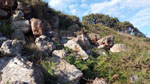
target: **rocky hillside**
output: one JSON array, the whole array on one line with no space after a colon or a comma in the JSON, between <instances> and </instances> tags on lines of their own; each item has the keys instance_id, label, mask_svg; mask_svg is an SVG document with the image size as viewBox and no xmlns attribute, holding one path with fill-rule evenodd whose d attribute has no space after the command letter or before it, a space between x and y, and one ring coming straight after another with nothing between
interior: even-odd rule
<instances>
[{"instance_id":1,"label":"rocky hillside","mask_svg":"<svg viewBox=\"0 0 150 84\"><path fill-rule=\"evenodd\" d=\"M0 84L149 84L150 80L150 63L150 39L147 38L136 28L130 24L125 24L118 21L119 24L123 24L122 26L117 26L117 23L113 22L108 18L104 20L100 20L100 22L94 23L89 23L84 20L80 22L78 17L64 14L60 12L48 7L48 4L40 0L0 0ZM134 31L134 34L131 34L132 31L125 32L129 29L130 30L131 26L133 27L131 28L139 31ZM116 30L115 28L120 29L121 31ZM92 19L92 18L89 14L89 18ZM88 19L88 16L83 17ZM100 14L97 16L101 16Z\"/></svg>"}]
</instances>

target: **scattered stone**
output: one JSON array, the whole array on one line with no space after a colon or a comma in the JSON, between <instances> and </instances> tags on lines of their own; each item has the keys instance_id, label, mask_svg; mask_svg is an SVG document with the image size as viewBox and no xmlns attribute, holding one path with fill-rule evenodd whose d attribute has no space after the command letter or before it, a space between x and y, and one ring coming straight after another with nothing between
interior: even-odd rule
<instances>
[{"instance_id":1,"label":"scattered stone","mask_svg":"<svg viewBox=\"0 0 150 84\"><path fill-rule=\"evenodd\" d=\"M19 10L15 10L15 14L13 14L12 19L13 20L23 20L24 18L24 13L23 12Z\"/></svg>"},{"instance_id":2,"label":"scattered stone","mask_svg":"<svg viewBox=\"0 0 150 84\"><path fill-rule=\"evenodd\" d=\"M116 44L109 50L112 52L121 52L129 50L128 49L125 44Z\"/></svg>"},{"instance_id":3,"label":"scattered stone","mask_svg":"<svg viewBox=\"0 0 150 84\"><path fill-rule=\"evenodd\" d=\"M32 63L27 60L28 59L23 58L13 57L14 58L10 57L6 57L8 58L0 58L0 74L1 72L0 79L0 84L8 84L6 83L11 84L44 84L44 78L43 74L40 69L33 66Z\"/></svg>"},{"instance_id":4,"label":"scattered stone","mask_svg":"<svg viewBox=\"0 0 150 84\"><path fill-rule=\"evenodd\" d=\"M95 78L95 81L94 79L93 84L107 84L107 82L102 78Z\"/></svg>"},{"instance_id":5,"label":"scattered stone","mask_svg":"<svg viewBox=\"0 0 150 84\"><path fill-rule=\"evenodd\" d=\"M26 44L26 42L24 34L21 30L15 30L13 33L11 38L14 39L20 40L24 43L22 44Z\"/></svg>"},{"instance_id":6,"label":"scattered stone","mask_svg":"<svg viewBox=\"0 0 150 84\"><path fill-rule=\"evenodd\" d=\"M47 37L43 35L41 36L37 38L36 38L35 42L38 48L43 52L50 54L56 47L53 42L49 42L46 38Z\"/></svg>"},{"instance_id":7,"label":"scattered stone","mask_svg":"<svg viewBox=\"0 0 150 84\"><path fill-rule=\"evenodd\" d=\"M77 36L78 41L76 42L79 43L80 46L85 50L87 50L91 48L91 45L88 39L85 34L80 34L82 35Z\"/></svg>"},{"instance_id":8,"label":"scattered stone","mask_svg":"<svg viewBox=\"0 0 150 84\"><path fill-rule=\"evenodd\" d=\"M29 32L30 30L30 25L29 20L21 20L17 21L12 21L11 26L12 29L16 30L20 30L24 32L25 33Z\"/></svg>"},{"instance_id":9,"label":"scattered stone","mask_svg":"<svg viewBox=\"0 0 150 84\"><path fill-rule=\"evenodd\" d=\"M20 56L21 55L21 51L23 47L23 43L21 41L17 40L6 40L8 41L4 41L0 49L0 52L4 53L2 54L15 55Z\"/></svg>"},{"instance_id":10,"label":"scattered stone","mask_svg":"<svg viewBox=\"0 0 150 84\"><path fill-rule=\"evenodd\" d=\"M72 40L68 40L66 44L64 44L64 46L69 48L76 52L77 52L78 56L79 54L83 60L84 60L88 59L88 55L80 46L80 45L76 43L76 42Z\"/></svg>"},{"instance_id":11,"label":"scattered stone","mask_svg":"<svg viewBox=\"0 0 150 84\"><path fill-rule=\"evenodd\" d=\"M100 49L104 49L109 50L114 44L114 36L113 35L109 35L109 36L104 37L101 39L97 41L98 48Z\"/></svg>"},{"instance_id":12,"label":"scattered stone","mask_svg":"<svg viewBox=\"0 0 150 84\"><path fill-rule=\"evenodd\" d=\"M72 84L78 84L81 77L82 77L83 73L75 67L75 66L68 63L64 60L58 57L53 57L55 58L51 61L57 63L55 67L54 73L54 77L57 77L58 79L58 83L63 84L67 83L68 82L72 82Z\"/></svg>"},{"instance_id":13,"label":"scattered stone","mask_svg":"<svg viewBox=\"0 0 150 84\"><path fill-rule=\"evenodd\" d=\"M53 58L54 57L58 57L63 58L66 56L67 52L64 50L54 50L52 53Z\"/></svg>"},{"instance_id":14,"label":"scattered stone","mask_svg":"<svg viewBox=\"0 0 150 84\"><path fill-rule=\"evenodd\" d=\"M1 9L0 10L0 18L4 18L7 17L8 13L5 11Z\"/></svg>"},{"instance_id":15,"label":"scattered stone","mask_svg":"<svg viewBox=\"0 0 150 84\"><path fill-rule=\"evenodd\" d=\"M60 41L58 33L53 31L49 31L51 32L48 32L47 36L51 38L51 40L59 43Z\"/></svg>"},{"instance_id":16,"label":"scattered stone","mask_svg":"<svg viewBox=\"0 0 150 84\"><path fill-rule=\"evenodd\" d=\"M90 41L92 44L96 45L97 42L100 38L99 34L94 33L90 33L89 35L88 33L88 37Z\"/></svg>"},{"instance_id":17,"label":"scattered stone","mask_svg":"<svg viewBox=\"0 0 150 84\"><path fill-rule=\"evenodd\" d=\"M15 0L0 0L0 8L10 10L8 9L12 9L15 3Z\"/></svg>"},{"instance_id":18,"label":"scattered stone","mask_svg":"<svg viewBox=\"0 0 150 84\"><path fill-rule=\"evenodd\" d=\"M131 82L135 82L139 81L139 79L138 75L132 75L130 78Z\"/></svg>"}]
</instances>

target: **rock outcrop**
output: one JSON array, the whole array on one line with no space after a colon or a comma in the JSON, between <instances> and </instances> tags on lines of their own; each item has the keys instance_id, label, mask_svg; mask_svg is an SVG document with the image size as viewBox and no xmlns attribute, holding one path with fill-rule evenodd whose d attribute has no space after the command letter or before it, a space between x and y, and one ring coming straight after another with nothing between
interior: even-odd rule
<instances>
[{"instance_id":1,"label":"rock outcrop","mask_svg":"<svg viewBox=\"0 0 150 84\"><path fill-rule=\"evenodd\" d=\"M2 54L14 55L17 56L15 55L20 56L21 55L21 51L23 47L23 43L21 41L17 40L6 40L8 41L4 41L0 49L0 52L4 53Z\"/></svg>"},{"instance_id":2,"label":"rock outcrop","mask_svg":"<svg viewBox=\"0 0 150 84\"><path fill-rule=\"evenodd\" d=\"M63 59L67 54L68 53L64 50L55 50L52 52L52 56L55 57L59 57Z\"/></svg>"},{"instance_id":3,"label":"rock outcrop","mask_svg":"<svg viewBox=\"0 0 150 84\"><path fill-rule=\"evenodd\" d=\"M109 35L109 36L104 37L101 39L97 41L98 48L100 49L104 49L109 50L114 44L114 36L113 35Z\"/></svg>"},{"instance_id":4,"label":"rock outcrop","mask_svg":"<svg viewBox=\"0 0 150 84\"><path fill-rule=\"evenodd\" d=\"M0 77L0 84L44 84L44 79L43 74L40 69L33 66L32 63L27 60L23 58L13 57L14 58L10 57L12 58L0 58L0 74L1 72Z\"/></svg>"},{"instance_id":5,"label":"rock outcrop","mask_svg":"<svg viewBox=\"0 0 150 84\"><path fill-rule=\"evenodd\" d=\"M37 47L38 47L40 51L50 54L56 47L53 42L49 42L49 40L47 40L46 36L43 35L41 36L37 38L36 38L35 42Z\"/></svg>"},{"instance_id":6,"label":"rock outcrop","mask_svg":"<svg viewBox=\"0 0 150 84\"><path fill-rule=\"evenodd\" d=\"M129 50L128 49L125 44L116 44L109 50L112 52L121 52Z\"/></svg>"},{"instance_id":7,"label":"rock outcrop","mask_svg":"<svg viewBox=\"0 0 150 84\"><path fill-rule=\"evenodd\" d=\"M2 43L7 40L8 40L6 37L2 36L0 36L0 48L2 44Z\"/></svg>"},{"instance_id":8,"label":"rock outcrop","mask_svg":"<svg viewBox=\"0 0 150 84\"><path fill-rule=\"evenodd\" d=\"M107 82L102 78L95 78L95 81L94 79L93 84L107 84Z\"/></svg>"},{"instance_id":9,"label":"rock outcrop","mask_svg":"<svg viewBox=\"0 0 150 84\"><path fill-rule=\"evenodd\" d=\"M78 84L81 77L82 77L83 73L75 67L75 66L68 63L64 60L59 58L60 57L54 57L54 59L50 62L54 62L57 63L55 67L54 74L54 76L58 78L58 83L60 84L64 84L68 82L72 82L72 84Z\"/></svg>"},{"instance_id":10,"label":"rock outcrop","mask_svg":"<svg viewBox=\"0 0 150 84\"><path fill-rule=\"evenodd\" d=\"M90 41L92 44L96 45L97 41L101 38L100 37L98 34L94 33L90 33L89 35L88 33L88 37Z\"/></svg>"},{"instance_id":11,"label":"rock outcrop","mask_svg":"<svg viewBox=\"0 0 150 84\"><path fill-rule=\"evenodd\" d=\"M80 55L83 60L89 59L88 58L88 54L81 48L79 44L78 45L75 41L71 40L68 40L66 44L64 44L64 46L69 48L76 52L79 56Z\"/></svg>"}]
</instances>

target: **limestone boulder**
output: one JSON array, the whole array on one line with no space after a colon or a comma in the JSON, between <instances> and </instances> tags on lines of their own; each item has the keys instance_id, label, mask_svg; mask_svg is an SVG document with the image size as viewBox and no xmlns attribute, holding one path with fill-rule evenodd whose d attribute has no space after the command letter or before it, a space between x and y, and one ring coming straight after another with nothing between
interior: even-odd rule
<instances>
[{"instance_id":1,"label":"limestone boulder","mask_svg":"<svg viewBox=\"0 0 150 84\"><path fill-rule=\"evenodd\" d=\"M54 57L58 57L63 58L67 55L67 52L64 50L54 50L52 53L53 58Z\"/></svg>"},{"instance_id":2,"label":"limestone boulder","mask_svg":"<svg viewBox=\"0 0 150 84\"><path fill-rule=\"evenodd\" d=\"M37 38L36 38L35 42L37 47L38 47L40 51L50 54L56 47L53 42L51 42L45 38L47 37L43 35L41 36Z\"/></svg>"},{"instance_id":3,"label":"limestone boulder","mask_svg":"<svg viewBox=\"0 0 150 84\"><path fill-rule=\"evenodd\" d=\"M20 56L21 55L21 51L23 47L23 45L22 41L16 40L8 40L4 41L0 49L0 52L4 53L2 54L15 55Z\"/></svg>"},{"instance_id":4,"label":"limestone boulder","mask_svg":"<svg viewBox=\"0 0 150 84\"><path fill-rule=\"evenodd\" d=\"M13 20L11 21L16 20L24 20L24 13L23 12L19 10L15 10L15 12L12 16L11 18Z\"/></svg>"},{"instance_id":5,"label":"limestone boulder","mask_svg":"<svg viewBox=\"0 0 150 84\"><path fill-rule=\"evenodd\" d=\"M28 59L17 57L10 57L5 58L0 58L0 74L1 72L0 79L0 84L9 84L7 83L12 84L44 84L44 79L42 71L38 68L33 66L32 63L27 60Z\"/></svg>"},{"instance_id":6,"label":"limestone boulder","mask_svg":"<svg viewBox=\"0 0 150 84\"><path fill-rule=\"evenodd\" d=\"M18 21L12 21L11 24L11 28L15 30L20 30L24 32L25 33L29 32L31 28L30 29L30 24L29 20L20 20Z\"/></svg>"},{"instance_id":7,"label":"limestone boulder","mask_svg":"<svg viewBox=\"0 0 150 84\"><path fill-rule=\"evenodd\" d=\"M59 78L58 79L58 84L66 84L67 82L71 82L73 84L78 84L81 77L82 77L83 73L75 67L75 66L68 63L64 60L58 57L54 57L54 59L50 61L58 64L55 65L54 76L55 77Z\"/></svg>"},{"instance_id":8,"label":"limestone boulder","mask_svg":"<svg viewBox=\"0 0 150 84\"><path fill-rule=\"evenodd\" d=\"M126 45L124 44L116 44L109 50L112 52L121 52L129 50L128 49Z\"/></svg>"},{"instance_id":9,"label":"limestone boulder","mask_svg":"<svg viewBox=\"0 0 150 84\"><path fill-rule=\"evenodd\" d=\"M101 39L97 41L97 45L99 49L105 49L109 50L114 44L114 36L113 35L109 35L105 37L104 37Z\"/></svg>"},{"instance_id":10,"label":"limestone boulder","mask_svg":"<svg viewBox=\"0 0 150 84\"><path fill-rule=\"evenodd\" d=\"M88 33L88 38L92 44L96 45L97 41L100 40L100 35L95 33L90 33L89 35Z\"/></svg>"},{"instance_id":11,"label":"limestone boulder","mask_svg":"<svg viewBox=\"0 0 150 84\"><path fill-rule=\"evenodd\" d=\"M83 50L79 44L72 40L68 40L67 43L64 44L64 46L69 48L76 52L79 56L80 55L83 60L89 59L88 58L88 54Z\"/></svg>"},{"instance_id":12,"label":"limestone boulder","mask_svg":"<svg viewBox=\"0 0 150 84\"><path fill-rule=\"evenodd\" d=\"M107 84L107 82L102 78L95 78L95 81L94 79L93 84Z\"/></svg>"},{"instance_id":13,"label":"limestone boulder","mask_svg":"<svg viewBox=\"0 0 150 84\"><path fill-rule=\"evenodd\" d=\"M85 50L87 50L91 48L91 46L90 42L85 34L80 34L82 35L78 35L77 38L77 40L78 38L77 43L79 43L80 46Z\"/></svg>"}]
</instances>

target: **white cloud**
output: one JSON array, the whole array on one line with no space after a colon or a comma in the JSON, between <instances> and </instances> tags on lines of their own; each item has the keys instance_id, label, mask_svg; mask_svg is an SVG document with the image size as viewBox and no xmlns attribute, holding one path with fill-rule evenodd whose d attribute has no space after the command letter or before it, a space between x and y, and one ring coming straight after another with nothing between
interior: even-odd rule
<instances>
[{"instance_id":1,"label":"white cloud","mask_svg":"<svg viewBox=\"0 0 150 84\"><path fill-rule=\"evenodd\" d=\"M138 12L135 16L131 18L131 22L136 26L140 28L141 27L146 26L150 26L150 8L145 8L145 9Z\"/></svg>"},{"instance_id":2,"label":"white cloud","mask_svg":"<svg viewBox=\"0 0 150 84\"><path fill-rule=\"evenodd\" d=\"M88 5L84 3L80 5L80 7L86 9L84 8L88 8Z\"/></svg>"}]
</instances>

